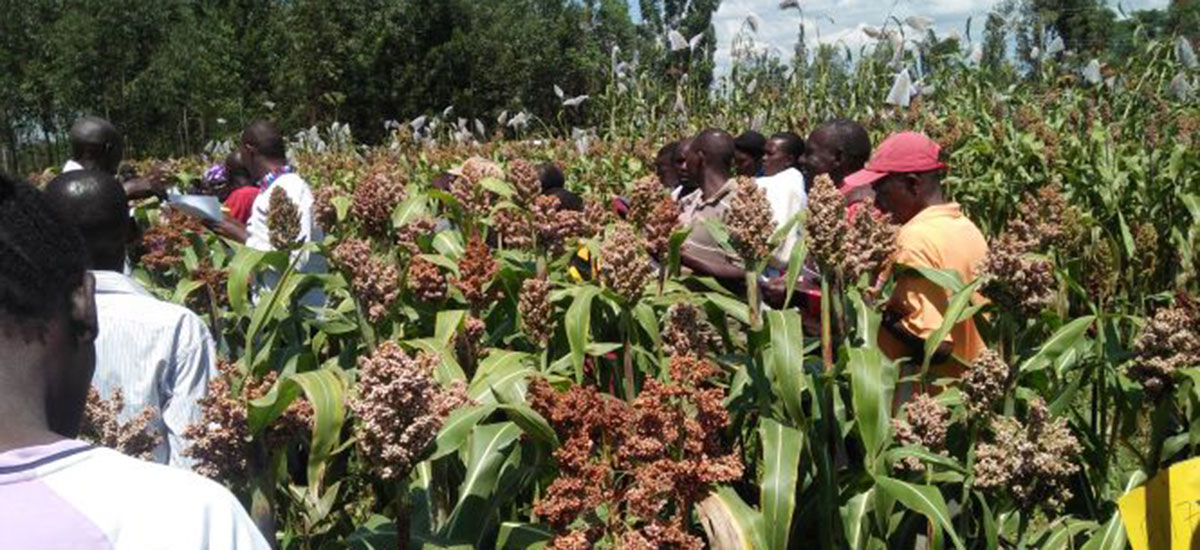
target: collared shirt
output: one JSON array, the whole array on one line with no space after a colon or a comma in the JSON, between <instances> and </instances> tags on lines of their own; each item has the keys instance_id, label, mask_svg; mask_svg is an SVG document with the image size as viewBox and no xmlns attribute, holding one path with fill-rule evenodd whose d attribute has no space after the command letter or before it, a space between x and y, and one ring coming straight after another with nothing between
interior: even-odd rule
<instances>
[{"instance_id":1,"label":"collared shirt","mask_svg":"<svg viewBox=\"0 0 1200 550\"><path fill-rule=\"evenodd\" d=\"M77 162L73 160L67 160L63 166L60 172L63 173L82 170L84 169L82 165Z\"/></svg>"},{"instance_id":2,"label":"collared shirt","mask_svg":"<svg viewBox=\"0 0 1200 550\"><path fill-rule=\"evenodd\" d=\"M963 282L968 284L974 281L978 275L976 267L987 253L987 242L975 224L965 217L957 203L949 203L926 208L899 229L893 263L914 267L924 267L956 271ZM903 327L910 333L925 340L942 325L944 313L948 306L950 292L930 280L908 273L898 278L889 307L906 313L902 320ZM967 363L972 362L986 347L972 319L967 319L954 326L946 340L953 344L953 354ZM879 347L893 360L907 355L906 346L888 331L884 330L879 332ZM935 365L935 373L942 376L960 376L963 369L954 365Z\"/></svg>"},{"instance_id":3,"label":"collared shirt","mask_svg":"<svg viewBox=\"0 0 1200 550\"><path fill-rule=\"evenodd\" d=\"M189 472L141 461L104 448L97 448L76 440L63 440L49 444L22 448L0 453L0 548L15 549L69 548L75 550L118 550L152 548L235 550L267 550L269 546L239 502L222 486Z\"/></svg>"},{"instance_id":4,"label":"collared shirt","mask_svg":"<svg viewBox=\"0 0 1200 550\"><path fill-rule=\"evenodd\" d=\"M804 177L796 168L789 168L773 176L761 177L756 180L757 185L765 191L767 200L771 207L773 221L776 229L786 224L807 208L807 197ZM797 223L787 235L781 244L772 254L770 265L779 270L786 271L791 252L801 234L802 224Z\"/></svg>"},{"instance_id":5,"label":"collared shirt","mask_svg":"<svg viewBox=\"0 0 1200 550\"><path fill-rule=\"evenodd\" d=\"M679 219L681 225L690 227L691 231L683 246L701 258L712 261L723 261L739 267L743 266L741 260L735 255L727 253L712 235L707 226L708 220L723 220L736 185L736 179L730 179L712 196L706 199L699 188L680 200L681 213Z\"/></svg>"},{"instance_id":6,"label":"collared shirt","mask_svg":"<svg viewBox=\"0 0 1200 550\"><path fill-rule=\"evenodd\" d=\"M126 420L149 408L156 410L151 424L163 438L153 455L155 461L185 468L191 467L191 460L182 454L186 443L181 434L187 427L199 420L201 413L197 400L205 396L210 378L216 375L216 356L214 342L208 328L198 316L186 308L156 299L134 280L119 273L108 271L92 271L96 281L96 297L99 331L96 343L96 366L93 383L103 397L109 398L115 389L121 389L124 403L121 419Z\"/></svg>"}]
</instances>

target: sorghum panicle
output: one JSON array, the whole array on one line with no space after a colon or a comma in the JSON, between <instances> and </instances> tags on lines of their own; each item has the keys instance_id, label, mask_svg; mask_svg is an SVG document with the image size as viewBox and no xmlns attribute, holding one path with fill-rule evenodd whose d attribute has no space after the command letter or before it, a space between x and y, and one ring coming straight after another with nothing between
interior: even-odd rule
<instances>
[{"instance_id":1,"label":"sorghum panicle","mask_svg":"<svg viewBox=\"0 0 1200 550\"><path fill-rule=\"evenodd\" d=\"M987 349L972 364L970 369L965 373L962 379L962 389L964 402L970 416L974 418L984 418L1002 401L1007 391L1010 374L1010 368L996 350Z\"/></svg>"},{"instance_id":2,"label":"sorghum panicle","mask_svg":"<svg viewBox=\"0 0 1200 550\"><path fill-rule=\"evenodd\" d=\"M664 195L651 213L644 227L647 243L647 252L665 262L666 256L669 251L670 239L673 233L679 228L678 215L678 207L675 201L669 196Z\"/></svg>"},{"instance_id":3,"label":"sorghum panicle","mask_svg":"<svg viewBox=\"0 0 1200 550\"><path fill-rule=\"evenodd\" d=\"M446 278L437 265L420 257L415 257L409 264L406 281L408 290L421 301L429 303L438 302L445 298L447 290L447 283Z\"/></svg>"},{"instance_id":4,"label":"sorghum panicle","mask_svg":"<svg viewBox=\"0 0 1200 550\"><path fill-rule=\"evenodd\" d=\"M527 337L536 344L543 346L548 342L553 333L555 326L553 315L553 307L549 299L550 285L547 280L539 278L530 278L523 282L518 301L518 310L520 314L522 329Z\"/></svg>"},{"instance_id":5,"label":"sorghum panicle","mask_svg":"<svg viewBox=\"0 0 1200 550\"><path fill-rule=\"evenodd\" d=\"M767 200L765 190L758 186L752 178L743 176L737 178L729 208L724 215L724 224L729 232L731 245L747 265L752 265L770 254L770 239L775 228L770 204Z\"/></svg>"},{"instance_id":6,"label":"sorghum panicle","mask_svg":"<svg viewBox=\"0 0 1200 550\"><path fill-rule=\"evenodd\" d=\"M720 339L715 330L708 322L702 309L691 304L682 302L669 306L663 325L662 338L663 349L666 354L674 356L683 356L704 357L709 353L719 349Z\"/></svg>"},{"instance_id":7,"label":"sorghum panicle","mask_svg":"<svg viewBox=\"0 0 1200 550\"><path fill-rule=\"evenodd\" d=\"M1035 232L1031 227L1019 220L1013 220L1008 230L990 244L988 253L982 262L979 270L984 282L982 293L995 303L1014 307L1019 314L1025 317L1035 317L1054 302L1057 286L1052 264L1048 259L1031 255L1037 244Z\"/></svg>"},{"instance_id":8,"label":"sorghum panicle","mask_svg":"<svg viewBox=\"0 0 1200 550\"><path fill-rule=\"evenodd\" d=\"M992 442L979 444L976 452L975 483L978 488L1010 495L1021 509L1027 511L1039 506L1049 513L1057 512L1071 497L1070 480L1079 470L1079 466L1074 462L1083 450L1071 432L1065 418L1050 419L1045 403L1039 398L1030 401L1025 424L1015 418L1002 416L994 418L991 425L993 435Z\"/></svg>"},{"instance_id":9,"label":"sorghum panicle","mask_svg":"<svg viewBox=\"0 0 1200 550\"><path fill-rule=\"evenodd\" d=\"M377 169L366 175L354 189L351 212L355 218L359 220L368 234L379 236L385 235L392 229L392 213L396 206L405 199L406 191L406 182L402 175L392 170Z\"/></svg>"},{"instance_id":10,"label":"sorghum panicle","mask_svg":"<svg viewBox=\"0 0 1200 550\"><path fill-rule=\"evenodd\" d=\"M849 282L858 282L863 275L873 277L882 273L887 263L894 255L896 248L896 236L899 228L891 222L890 215L879 212L874 206L874 198L868 197L863 201L861 209L849 225L849 230L845 238L843 253L843 271ZM867 285L873 285L876 281L870 278Z\"/></svg>"},{"instance_id":11,"label":"sorghum panicle","mask_svg":"<svg viewBox=\"0 0 1200 550\"><path fill-rule=\"evenodd\" d=\"M301 217L297 205L290 199L282 187L275 186L272 190L269 197L267 215L270 243L275 250L289 250L299 243Z\"/></svg>"},{"instance_id":12,"label":"sorghum panicle","mask_svg":"<svg viewBox=\"0 0 1200 550\"><path fill-rule=\"evenodd\" d=\"M497 265L488 246L479 235L474 235L468 241L464 253L459 262L459 275L455 283L467 301L477 311L482 310L490 299L492 293L489 287L497 271Z\"/></svg>"},{"instance_id":13,"label":"sorghum panicle","mask_svg":"<svg viewBox=\"0 0 1200 550\"><path fill-rule=\"evenodd\" d=\"M431 235L435 232L436 222L432 218L422 217L406 223L396 231L396 242L400 250L406 253L411 257L422 253L420 239L425 236Z\"/></svg>"},{"instance_id":14,"label":"sorghum panicle","mask_svg":"<svg viewBox=\"0 0 1200 550\"><path fill-rule=\"evenodd\" d=\"M500 243L503 248L523 250L529 249L534 244L534 235L536 230L528 214L515 207L500 207L493 212L491 224L493 229L498 234Z\"/></svg>"},{"instance_id":15,"label":"sorghum panicle","mask_svg":"<svg viewBox=\"0 0 1200 550\"><path fill-rule=\"evenodd\" d=\"M361 454L372 466L374 474L382 480L402 479L420 459L451 411L465 403L465 389L460 385L444 390L433 378L433 371L439 361L437 357L424 353L411 358L390 340L379 345L374 353L358 359L359 377L356 393L348 400L348 406L358 420L355 429Z\"/></svg>"},{"instance_id":16,"label":"sorghum panicle","mask_svg":"<svg viewBox=\"0 0 1200 550\"><path fill-rule=\"evenodd\" d=\"M1153 404L1169 394L1175 386L1175 371L1200 364L1200 308L1188 298L1181 297L1176 305L1159 309L1144 327L1134 344L1135 358L1127 369L1127 376L1141 384Z\"/></svg>"},{"instance_id":17,"label":"sorghum panicle","mask_svg":"<svg viewBox=\"0 0 1200 550\"><path fill-rule=\"evenodd\" d=\"M123 396L120 389L115 389L109 399L104 399L94 387L89 387L79 437L94 444L112 449L132 457L147 460L151 458L154 450L163 438L150 427L157 411L149 407L125 422L118 420L124 406Z\"/></svg>"},{"instance_id":18,"label":"sorghum panicle","mask_svg":"<svg viewBox=\"0 0 1200 550\"><path fill-rule=\"evenodd\" d=\"M601 247L600 254L599 280L604 287L609 288L629 304L636 302L652 274L653 268L642 246L641 240L631 226L621 223L610 227Z\"/></svg>"},{"instance_id":19,"label":"sorghum panicle","mask_svg":"<svg viewBox=\"0 0 1200 550\"><path fill-rule=\"evenodd\" d=\"M340 190L331 185L327 185L316 189L314 193L313 214L314 221L323 231L328 232L333 230L337 222L337 209L332 200L343 195Z\"/></svg>"},{"instance_id":20,"label":"sorghum panicle","mask_svg":"<svg viewBox=\"0 0 1200 550\"><path fill-rule=\"evenodd\" d=\"M516 192L517 199L526 205L541 193L541 184L537 167L531 162L521 158L511 161L508 165L508 180L513 186Z\"/></svg>"},{"instance_id":21,"label":"sorghum panicle","mask_svg":"<svg viewBox=\"0 0 1200 550\"><path fill-rule=\"evenodd\" d=\"M657 176L651 175L639 179L635 181L629 197L629 221L638 227L644 227L656 207L665 195L663 186Z\"/></svg>"},{"instance_id":22,"label":"sorghum panicle","mask_svg":"<svg viewBox=\"0 0 1200 550\"><path fill-rule=\"evenodd\" d=\"M896 438L901 445L915 445L925 447L928 451L946 455L946 438L951 414L948 408L926 393L920 393L903 406L907 419L893 419L892 423ZM923 473L925 466L917 457L907 456L896 463L897 469Z\"/></svg>"},{"instance_id":23,"label":"sorghum panicle","mask_svg":"<svg viewBox=\"0 0 1200 550\"><path fill-rule=\"evenodd\" d=\"M1098 304L1103 304L1113 294L1119 281L1120 274L1115 253L1109 239L1102 237L1085 253L1085 270L1083 274L1084 284L1093 300Z\"/></svg>"},{"instance_id":24,"label":"sorghum panicle","mask_svg":"<svg viewBox=\"0 0 1200 550\"><path fill-rule=\"evenodd\" d=\"M809 253L823 272L832 271L841 265L843 248L842 243L848 230L845 200L830 177L826 173L815 177L809 196L809 214L806 220L805 235L807 240Z\"/></svg>"},{"instance_id":25,"label":"sorghum panicle","mask_svg":"<svg viewBox=\"0 0 1200 550\"><path fill-rule=\"evenodd\" d=\"M142 238L142 247L144 251L138 261L149 269L156 271L166 271L182 262L183 250L191 245L191 235L199 235L205 230L195 219L177 211L169 210L162 213L159 222L145 232Z\"/></svg>"}]
</instances>

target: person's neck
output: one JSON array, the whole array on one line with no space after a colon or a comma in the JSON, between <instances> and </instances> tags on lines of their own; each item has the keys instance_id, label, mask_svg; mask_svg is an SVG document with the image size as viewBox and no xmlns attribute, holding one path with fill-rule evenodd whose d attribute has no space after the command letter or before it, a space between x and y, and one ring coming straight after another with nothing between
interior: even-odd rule
<instances>
[{"instance_id":1,"label":"person's neck","mask_svg":"<svg viewBox=\"0 0 1200 550\"><path fill-rule=\"evenodd\" d=\"M704 175L703 180L700 186L703 195L706 200L713 196L728 182L729 178L728 174L722 173L715 171L707 171Z\"/></svg>"},{"instance_id":2,"label":"person's neck","mask_svg":"<svg viewBox=\"0 0 1200 550\"><path fill-rule=\"evenodd\" d=\"M50 429L46 414L45 397L42 393L29 391L29 388L39 387L40 382L31 372L29 376L21 376L20 366L31 358L22 356L21 351L15 351L16 357L6 353L6 358L13 361L12 370L0 375L0 418L5 419L0 424L0 453L16 449L53 443L65 438Z\"/></svg>"}]
</instances>

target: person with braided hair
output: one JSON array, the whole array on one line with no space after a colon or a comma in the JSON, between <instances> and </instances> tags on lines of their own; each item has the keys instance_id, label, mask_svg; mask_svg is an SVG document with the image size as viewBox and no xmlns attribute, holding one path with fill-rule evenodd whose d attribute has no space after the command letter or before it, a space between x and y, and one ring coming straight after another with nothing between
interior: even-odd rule
<instances>
[{"instance_id":1,"label":"person with braided hair","mask_svg":"<svg viewBox=\"0 0 1200 550\"><path fill-rule=\"evenodd\" d=\"M270 548L238 501L223 487L189 472L142 461L74 439L79 433L88 388L94 371L95 341L101 329L96 313L94 277L85 269L89 253L77 230L57 213L42 194L27 183L0 174L0 358L0 495L0 548L64 548L83 549L172 548L261 549Z\"/></svg>"}]
</instances>

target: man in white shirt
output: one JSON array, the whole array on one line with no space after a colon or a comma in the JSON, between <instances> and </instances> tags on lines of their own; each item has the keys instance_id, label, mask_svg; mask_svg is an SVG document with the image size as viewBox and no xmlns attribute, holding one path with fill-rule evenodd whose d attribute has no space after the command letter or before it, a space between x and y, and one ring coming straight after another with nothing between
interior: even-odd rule
<instances>
[{"instance_id":1,"label":"man in white shirt","mask_svg":"<svg viewBox=\"0 0 1200 550\"><path fill-rule=\"evenodd\" d=\"M800 159L804 153L804 140L797 134L790 132L781 132L772 136L766 142L763 163L765 176L757 179L756 183L765 191L772 210L773 220L777 228L781 227L807 208L807 196L804 177L798 168ZM784 241L772 254L769 267L777 273L786 271L791 252L800 235L802 227L798 222L787 235Z\"/></svg>"},{"instance_id":2,"label":"man in white shirt","mask_svg":"<svg viewBox=\"0 0 1200 550\"><path fill-rule=\"evenodd\" d=\"M88 387L93 374L98 326L93 277L86 270L87 251L77 231L49 205L45 197L30 185L0 175L0 358L0 489L0 548L67 548L85 550L158 548L236 550L270 548L237 500L222 487L193 473L141 461L73 439L78 433Z\"/></svg>"},{"instance_id":3,"label":"man in white shirt","mask_svg":"<svg viewBox=\"0 0 1200 550\"><path fill-rule=\"evenodd\" d=\"M102 396L108 397L119 388L124 398L123 418L129 418L149 409L156 411L151 424L163 438L152 456L155 461L185 468L192 462L182 454L187 443L182 436L184 429L201 418L198 400L206 395L209 379L216 374L214 341L206 325L196 314L183 307L156 299L137 282L122 273L126 244L133 234L124 191L112 176L100 171L84 170L61 175L49 183L44 192L51 205L83 234L95 285L95 296L101 330L96 342L96 371L93 382Z\"/></svg>"}]
</instances>

